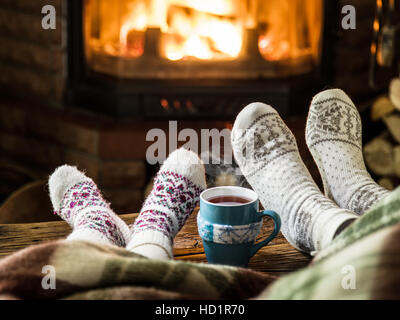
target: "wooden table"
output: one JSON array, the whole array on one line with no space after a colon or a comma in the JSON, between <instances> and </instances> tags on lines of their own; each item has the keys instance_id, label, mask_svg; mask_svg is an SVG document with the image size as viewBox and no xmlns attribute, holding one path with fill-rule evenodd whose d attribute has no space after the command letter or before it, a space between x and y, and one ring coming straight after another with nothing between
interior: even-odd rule
<instances>
[{"instance_id":1,"label":"wooden table","mask_svg":"<svg viewBox=\"0 0 400 320\"><path fill-rule=\"evenodd\" d=\"M0 224L0 259L14 252L27 246L61 238L69 234L71 230L67 223L63 221L49 222L22 224ZM251 260L249 264L249 268L254 270L279 276L299 269L305 266L310 262L311 258L307 255L301 253L292 247L280 233L269 245L261 249ZM202 241L197 232L197 225L196 221L197 213L197 209L191 216L183 228L178 234L174 243L174 254L176 260L182 260L194 262L206 262ZM264 238L273 231L273 225L272 221L265 221L259 239ZM124 221L129 224L133 223L138 214L120 215Z\"/></svg>"}]
</instances>

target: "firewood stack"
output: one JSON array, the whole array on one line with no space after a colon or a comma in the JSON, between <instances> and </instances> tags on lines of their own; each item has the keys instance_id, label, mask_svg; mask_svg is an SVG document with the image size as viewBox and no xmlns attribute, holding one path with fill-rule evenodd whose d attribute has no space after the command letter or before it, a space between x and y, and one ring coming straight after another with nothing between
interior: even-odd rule
<instances>
[{"instance_id":1,"label":"firewood stack","mask_svg":"<svg viewBox=\"0 0 400 320\"><path fill-rule=\"evenodd\" d=\"M400 78L396 78L391 81L388 95L384 95L378 98L374 103L371 110L371 118L374 122L382 120L386 126L386 130L381 134L365 145L364 150L364 155L366 164L371 173L376 176L379 184L387 189L391 190L400 185Z\"/></svg>"}]
</instances>

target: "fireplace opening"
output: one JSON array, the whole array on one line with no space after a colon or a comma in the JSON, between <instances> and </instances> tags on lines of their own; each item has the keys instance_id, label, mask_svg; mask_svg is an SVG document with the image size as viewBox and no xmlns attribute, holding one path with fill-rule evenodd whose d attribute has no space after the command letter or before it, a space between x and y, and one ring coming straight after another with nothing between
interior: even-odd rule
<instances>
[{"instance_id":1,"label":"fireplace opening","mask_svg":"<svg viewBox=\"0 0 400 320\"><path fill-rule=\"evenodd\" d=\"M322 0L274 0L270 1L254 0L122 0L113 1L101 0L86 0L84 4L84 33L85 53L89 66L95 71L123 78L236 78L243 79L263 77L272 77L276 78L305 73L313 70L319 61L323 14Z\"/></svg>"},{"instance_id":2,"label":"fireplace opening","mask_svg":"<svg viewBox=\"0 0 400 320\"><path fill-rule=\"evenodd\" d=\"M72 105L124 119L128 117L182 119L204 118L229 119L248 103L257 100L275 105L282 115L304 113L308 101L304 99L318 89L328 76L321 68L329 69L329 63L323 63L327 52L326 29L330 17L324 12L332 12L333 1L315 0L204 0L200 1L190 0L79 0L68 2L69 36L69 89L67 94L68 102Z\"/></svg>"}]
</instances>

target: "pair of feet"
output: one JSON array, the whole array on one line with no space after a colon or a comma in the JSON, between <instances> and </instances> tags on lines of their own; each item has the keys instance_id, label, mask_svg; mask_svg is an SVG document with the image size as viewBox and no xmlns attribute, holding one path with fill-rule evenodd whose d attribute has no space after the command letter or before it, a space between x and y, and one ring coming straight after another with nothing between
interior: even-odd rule
<instances>
[{"instance_id":1,"label":"pair of feet","mask_svg":"<svg viewBox=\"0 0 400 320\"><path fill-rule=\"evenodd\" d=\"M320 171L324 186L325 196L321 192L311 177L299 154L295 138L278 114L272 107L259 103L250 104L237 117L232 133L232 144L235 157L243 173L252 187L257 192L264 207L275 211L280 214L282 222L282 232L288 241L299 250L309 253L322 250L328 246L335 236L377 202L390 193L376 184L366 170L362 152L362 139L361 120L357 109L351 100L342 90L335 89L321 92L312 100L306 126L306 142Z\"/></svg>"},{"instance_id":2,"label":"pair of feet","mask_svg":"<svg viewBox=\"0 0 400 320\"><path fill-rule=\"evenodd\" d=\"M173 239L184 224L198 203L200 193L206 188L204 165L195 153L183 149L179 149L172 153L162 166L155 179L152 191L144 203L139 216L131 228L114 213L109 204L104 199L95 183L76 168L66 165L57 168L49 179L49 189L50 197L55 213L68 223L73 230L67 240L83 240L122 247L130 251L155 259L171 259L173 255Z\"/></svg>"},{"instance_id":3,"label":"pair of feet","mask_svg":"<svg viewBox=\"0 0 400 320\"><path fill-rule=\"evenodd\" d=\"M386 196L388 192L376 184L367 172L363 161L361 139L361 120L356 108L348 96L341 90L328 90L317 95L312 102L307 123L306 136L307 143L322 175L326 197L322 195L305 166L299 154L295 138L278 114L272 107L259 103L252 104L243 109L236 119L232 132L232 142L235 158L248 181L259 196L264 207L276 211L281 217L283 234L290 243L300 250L308 253L321 250L328 246L338 233L376 202ZM164 259L172 258L173 239L198 203L200 192L206 188L204 167L197 155L184 149L179 149L171 154L157 174L152 192L146 200L139 216L131 229L115 214L104 200L93 181L75 168L67 166L59 167L49 179L50 195L55 211L72 226L73 231L68 238L93 241L125 247L129 250L151 258Z\"/></svg>"}]
</instances>

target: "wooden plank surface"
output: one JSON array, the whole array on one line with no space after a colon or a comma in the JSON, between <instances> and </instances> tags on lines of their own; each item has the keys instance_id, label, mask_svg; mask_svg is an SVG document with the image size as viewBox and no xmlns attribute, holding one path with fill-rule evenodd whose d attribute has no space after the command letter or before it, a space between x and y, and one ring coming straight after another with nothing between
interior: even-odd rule
<instances>
[{"instance_id":1,"label":"wooden plank surface","mask_svg":"<svg viewBox=\"0 0 400 320\"><path fill-rule=\"evenodd\" d=\"M70 227L63 221L55 222L48 222L24 224L0 224L0 258L4 257L18 250L31 245L62 238L68 235L71 231ZM307 255L301 253L291 246L280 233L269 245L261 249L251 260L248 268L258 271L276 275L282 275L299 269L305 266L310 262L311 258ZM197 213L197 209L190 217L185 225L175 238L174 247L175 260L182 260L194 262L207 262L204 252L202 241L198 234L196 221ZM273 231L273 222L268 220L264 223L259 239L264 238ZM121 217L128 225L133 223L138 214L121 215Z\"/></svg>"}]
</instances>

